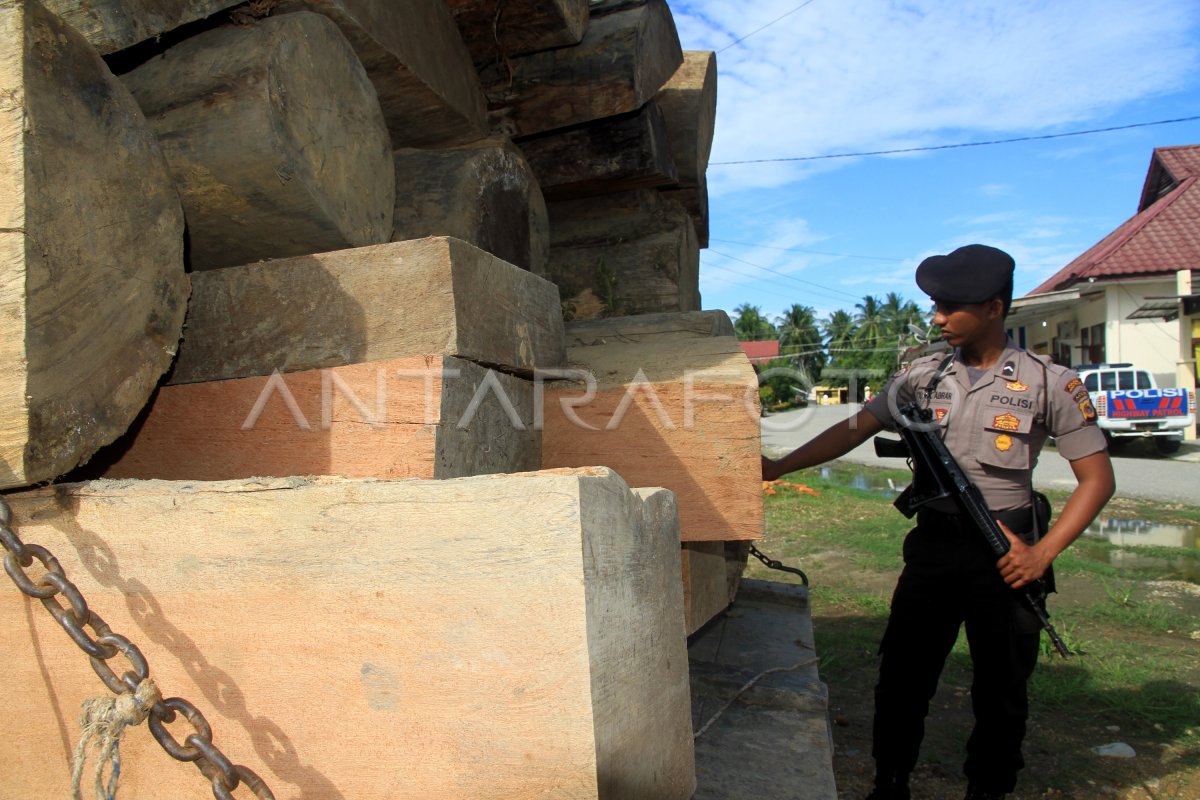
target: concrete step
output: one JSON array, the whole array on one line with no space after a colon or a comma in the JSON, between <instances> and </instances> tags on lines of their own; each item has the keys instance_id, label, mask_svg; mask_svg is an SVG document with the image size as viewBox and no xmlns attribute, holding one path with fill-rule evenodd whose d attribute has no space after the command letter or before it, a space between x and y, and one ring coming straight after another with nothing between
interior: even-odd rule
<instances>
[{"instance_id":1,"label":"concrete step","mask_svg":"<svg viewBox=\"0 0 1200 800\"><path fill-rule=\"evenodd\" d=\"M837 800L833 769L827 688L819 679L807 589L796 585L743 579L735 603L689 639L689 661L691 672L693 729L700 733L696 741L698 788L692 800Z\"/></svg>"}]
</instances>

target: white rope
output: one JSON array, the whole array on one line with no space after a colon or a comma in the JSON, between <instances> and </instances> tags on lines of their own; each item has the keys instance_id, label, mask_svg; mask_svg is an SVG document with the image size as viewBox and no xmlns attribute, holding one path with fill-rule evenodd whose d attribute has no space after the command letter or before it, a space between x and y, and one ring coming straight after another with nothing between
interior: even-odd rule
<instances>
[{"instance_id":1,"label":"white rope","mask_svg":"<svg viewBox=\"0 0 1200 800\"><path fill-rule=\"evenodd\" d=\"M114 697L108 696L84 700L80 719L81 738L74 754L72 770L72 800L81 800L81 785L83 772L89 749L97 751L94 772L95 800L115 800L121 768L119 747L126 727L139 725L145 720L153 706L161 700L161 694L152 680L148 677L138 685L136 692L126 692ZM111 764L111 769L107 784L103 777L105 766Z\"/></svg>"},{"instance_id":2,"label":"white rope","mask_svg":"<svg viewBox=\"0 0 1200 800\"><path fill-rule=\"evenodd\" d=\"M746 683L692 736L694 740L699 739L736 700L762 678L773 673L793 671L802 667L813 665L819 662L819 658L811 658L786 667L777 667L768 669L755 676Z\"/></svg>"}]
</instances>

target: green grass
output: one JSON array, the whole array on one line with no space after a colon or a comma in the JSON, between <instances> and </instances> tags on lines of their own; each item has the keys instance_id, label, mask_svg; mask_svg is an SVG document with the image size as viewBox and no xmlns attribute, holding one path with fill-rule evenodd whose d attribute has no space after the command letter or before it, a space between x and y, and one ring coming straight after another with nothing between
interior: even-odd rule
<instances>
[{"instance_id":1,"label":"green grass","mask_svg":"<svg viewBox=\"0 0 1200 800\"><path fill-rule=\"evenodd\" d=\"M1176 549L1121 546L1094 540L1080 540L1056 562L1062 592L1052 602L1055 626L1077 656L1065 660L1046 655L1032 682L1035 711L1079 724L1120 721L1166 743L1181 746L1194 759L1198 742L1194 730L1200 718L1200 673L1190 632L1200 627L1195 617L1151 596L1145 582L1161 577L1152 570L1126 569L1109 562L1112 551L1125 551L1147 558L1200 559L1200 553ZM891 586L902 565L901 542L912 524L891 507L890 498L879 492L845 487L848 476L861 472L873 479L891 477L904 485L909 473L837 464L827 480L815 469L789 475L784 480L805 484L820 493L817 497L785 490L766 499L767 538L763 548L787 563L799 563L811 576L814 613L837 622L820 624L817 635L823 675L829 682L866 662L864 654L873 654L886 621ZM1168 524L1200 524L1200 507L1121 499L1107 510L1111 515ZM947 665L946 680L966 679L970 667L964 637L960 638ZM749 571L753 577L780 578L756 566ZM1051 499L1061 509L1067 495L1057 491ZM1089 591L1071 592L1064 582Z\"/></svg>"}]
</instances>

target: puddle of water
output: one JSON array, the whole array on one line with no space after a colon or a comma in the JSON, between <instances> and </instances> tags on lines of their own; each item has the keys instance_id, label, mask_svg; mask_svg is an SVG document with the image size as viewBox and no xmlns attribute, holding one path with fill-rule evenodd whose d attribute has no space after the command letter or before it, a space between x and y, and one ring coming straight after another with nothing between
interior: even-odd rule
<instances>
[{"instance_id":1,"label":"puddle of water","mask_svg":"<svg viewBox=\"0 0 1200 800\"><path fill-rule=\"evenodd\" d=\"M1106 541L1116 547L1112 549L1079 547L1074 551L1082 557L1107 563L1119 569L1153 574L1161 579L1184 581L1200 585L1200 560L1182 552L1177 558L1156 550L1152 555L1138 550L1144 547L1168 548L1190 551L1200 550L1200 526L1174 526L1114 517L1100 517L1084 533L1085 540ZM820 478L849 487L872 492L891 498L897 496L908 483L880 475L824 466L820 468Z\"/></svg>"},{"instance_id":2,"label":"puddle of water","mask_svg":"<svg viewBox=\"0 0 1200 800\"><path fill-rule=\"evenodd\" d=\"M1102 516L1085 531L1084 537L1091 540L1106 541L1119 548L1091 556L1124 570L1159 573L1165 579L1186 581L1200 585L1200 560L1181 553L1177 558L1159 551L1150 554L1138 552L1138 548L1149 546L1195 552L1200 546L1200 526L1182 526L1164 525L1145 521Z\"/></svg>"},{"instance_id":3,"label":"puddle of water","mask_svg":"<svg viewBox=\"0 0 1200 800\"><path fill-rule=\"evenodd\" d=\"M835 470L831 467L825 466L820 468L820 475L822 479L836 482L847 487L878 493L890 497L894 497L901 493L907 485L907 482L899 482L889 478L875 474L868 474L861 472L847 472Z\"/></svg>"}]
</instances>

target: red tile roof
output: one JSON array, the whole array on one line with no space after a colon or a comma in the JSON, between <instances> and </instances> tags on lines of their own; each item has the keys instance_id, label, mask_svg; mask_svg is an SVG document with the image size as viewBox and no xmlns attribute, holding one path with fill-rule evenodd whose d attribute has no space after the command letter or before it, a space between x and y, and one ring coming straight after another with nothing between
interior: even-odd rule
<instances>
[{"instance_id":1,"label":"red tile roof","mask_svg":"<svg viewBox=\"0 0 1200 800\"><path fill-rule=\"evenodd\" d=\"M1200 187L1195 186L1200 178L1200 145L1155 148L1137 213L1030 293L1036 294L1065 289L1089 278L1110 279L1123 277L1172 274L1181 269L1191 269L1200 263ZM1164 187L1170 190L1158 195Z\"/></svg>"},{"instance_id":2,"label":"red tile roof","mask_svg":"<svg viewBox=\"0 0 1200 800\"><path fill-rule=\"evenodd\" d=\"M780 342L777 340L769 341L743 341L739 343L744 352L752 363L762 361L770 360L779 357L780 349Z\"/></svg>"}]
</instances>

